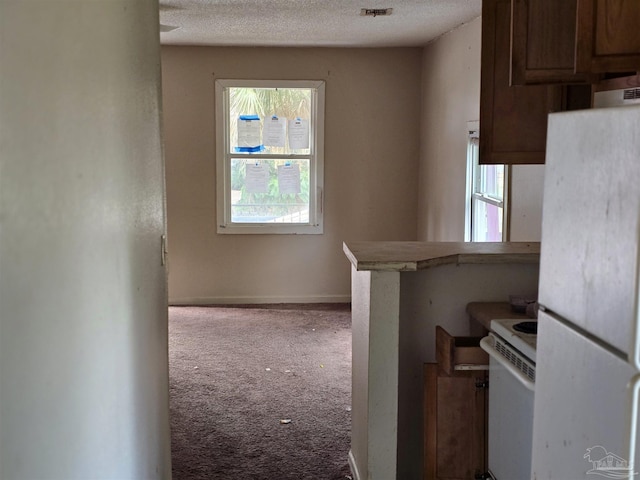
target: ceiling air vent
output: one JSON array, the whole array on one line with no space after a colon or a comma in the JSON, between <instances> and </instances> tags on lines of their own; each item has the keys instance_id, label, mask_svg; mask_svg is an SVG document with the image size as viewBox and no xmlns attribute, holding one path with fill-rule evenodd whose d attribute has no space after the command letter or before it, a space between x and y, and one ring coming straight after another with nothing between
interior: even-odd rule
<instances>
[{"instance_id":1,"label":"ceiling air vent","mask_svg":"<svg viewBox=\"0 0 640 480\"><path fill-rule=\"evenodd\" d=\"M363 16L370 16L374 17L381 16L388 16L392 14L393 8L372 9L366 8L362 8L361 11L360 15Z\"/></svg>"}]
</instances>

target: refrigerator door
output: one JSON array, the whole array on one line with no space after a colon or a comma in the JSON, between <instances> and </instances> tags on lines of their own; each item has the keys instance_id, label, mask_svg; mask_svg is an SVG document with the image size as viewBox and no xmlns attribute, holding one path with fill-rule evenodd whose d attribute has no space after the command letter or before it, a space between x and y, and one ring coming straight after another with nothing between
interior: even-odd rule
<instances>
[{"instance_id":1,"label":"refrigerator door","mask_svg":"<svg viewBox=\"0 0 640 480\"><path fill-rule=\"evenodd\" d=\"M628 465L631 427L632 397L631 381L636 371L625 360L599 344L584 337L558 320L540 311L537 351L532 460L532 479L569 480L591 478L630 478Z\"/></svg>"},{"instance_id":2,"label":"refrigerator door","mask_svg":"<svg viewBox=\"0 0 640 480\"><path fill-rule=\"evenodd\" d=\"M546 159L541 252L539 301L541 305L572 322L625 353L631 353L635 331L635 303L637 295L637 275L640 217L640 105L626 108L587 110L550 115Z\"/></svg>"}]
</instances>

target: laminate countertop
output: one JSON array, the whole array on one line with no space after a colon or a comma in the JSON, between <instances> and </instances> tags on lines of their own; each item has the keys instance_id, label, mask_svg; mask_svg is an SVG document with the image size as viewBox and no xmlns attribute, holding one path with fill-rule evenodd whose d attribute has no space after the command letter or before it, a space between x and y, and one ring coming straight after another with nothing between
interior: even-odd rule
<instances>
[{"instance_id":1,"label":"laminate countertop","mask_svg":"<svg viewBox=\"0 0 640 480\"><path fill-rule=\"evenodd\" d=\"M423 270L441 265L454 264L526 264L539 263L540 249L539 242L434 242L374 241L343 242L343 251L357 271L389 271L406 272Z\"/></svg>"},{"instance_id":2,"label":"laminate countertop","mask_svg":"<svg viewBox=\"0 0 640 480\"><path fill-rule=\"evenodd\" d=\"M469 302L466 307L466 311L469 315L471 319L481 324L487 331L491 330L490 325L492 320L497 319L521 319L524 321L533 319L526 314L513 311L509 302Z\"/></svg>"}]
</instances>

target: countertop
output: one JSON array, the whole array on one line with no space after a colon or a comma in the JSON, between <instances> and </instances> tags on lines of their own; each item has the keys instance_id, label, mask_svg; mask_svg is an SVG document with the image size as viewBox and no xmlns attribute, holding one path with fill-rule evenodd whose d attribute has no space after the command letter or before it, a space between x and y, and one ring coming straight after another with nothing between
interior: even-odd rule
<instances>
[{"instance_id":1,"label":"countertop","mask_svg":"<svg viewBox=\"0 0 640 480\"><path fill-rule=\"evenodd\" d=\"M515 263L526 264L539 263L540 242L506 242L484 243L456 242L415 242L393 241L355 241L343 243L343 251L357 271L395 271L400 272L417 271L448 264L498 264Z\"/></svg>"},{"instance_id":2,"label":"countertop","mask_svg":"<svg viewBox=\"0 0 640 480\"><path fill-rule=\"evenodd\" d=\"M526 314L514 312L511 308L510 302L471 302L466 306L466 310L472 320L474 320L481 324L486 330L490 330L490 324L493 319L513 319L532 320Z\"/></svg>"}]
</instances>

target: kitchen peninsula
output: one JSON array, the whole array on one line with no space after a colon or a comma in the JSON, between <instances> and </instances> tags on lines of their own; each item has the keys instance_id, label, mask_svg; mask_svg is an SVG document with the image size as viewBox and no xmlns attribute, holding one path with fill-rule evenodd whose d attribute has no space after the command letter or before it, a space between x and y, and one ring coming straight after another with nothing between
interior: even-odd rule
<instances>
[{"instance_id":1,"label":"kitchen peninsula","mask_svg":"<svg viewBox=\"0 0 640 480\"><path fill-rule=\"evenodd\" d=\"M435 361L435 326L440 325L453 335L462 336L477 334L481 327L470 322L465 310L467 303L477 301L508 301L510 295L537 295L540 243L388 242L345 242L342 249L352 264L352 434L349 462L356 480L422 480L423 451L422 378L423 363Z\"/></svg>"}]
</instances>

